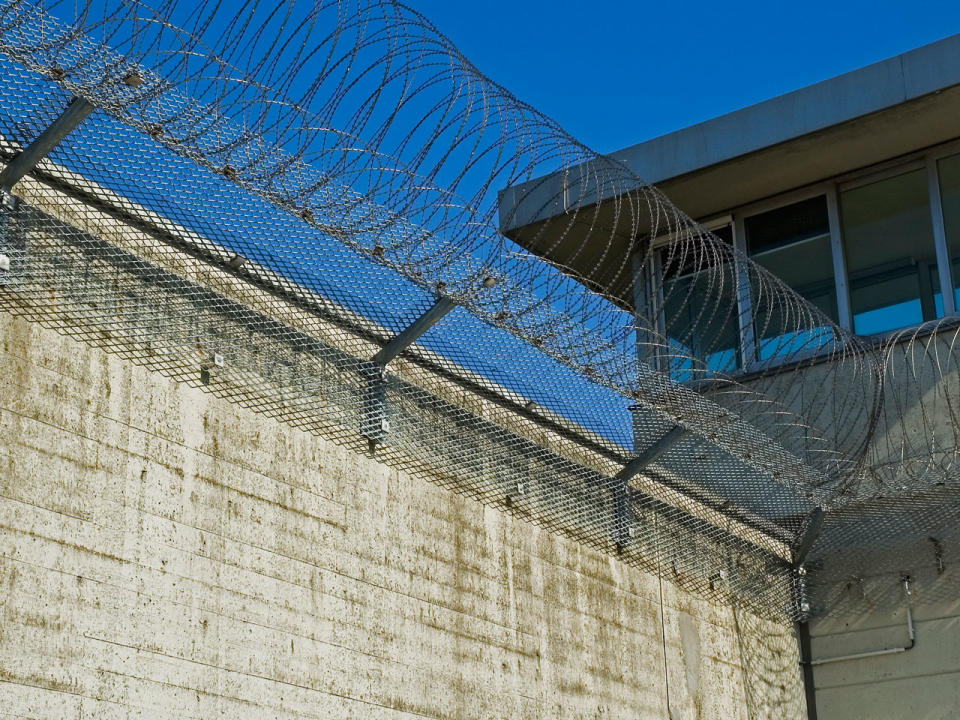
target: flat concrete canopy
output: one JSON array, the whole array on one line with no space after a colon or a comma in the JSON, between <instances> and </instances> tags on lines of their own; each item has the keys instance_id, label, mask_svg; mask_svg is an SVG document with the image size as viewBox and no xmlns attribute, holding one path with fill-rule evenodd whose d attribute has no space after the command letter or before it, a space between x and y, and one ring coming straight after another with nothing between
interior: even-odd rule
<instances>
[{"instance_id":1,"label":"flat concrete canopy","mask_svg":"<svg viewBox=\"0 0 960 720\"><path fill-rule=\"evenodd\" d=\"M691 218L704 219L743 205L960 137L960 38L960 33L932 44L746 108L613 153L611 158L624 164L635 176L655 185ZM500 223L503 234L538 254L569 269L583 281L630 304L630 281L622 263L635 242L650 232L648 227L618 220L613 193L584 188L585 178L596 174L596 169L582 166L505 189L500 196ZM617 268L596 264L600 256L613 259ZM571 220L571 210L584 217Z\"/></svg>"}]
</instances>

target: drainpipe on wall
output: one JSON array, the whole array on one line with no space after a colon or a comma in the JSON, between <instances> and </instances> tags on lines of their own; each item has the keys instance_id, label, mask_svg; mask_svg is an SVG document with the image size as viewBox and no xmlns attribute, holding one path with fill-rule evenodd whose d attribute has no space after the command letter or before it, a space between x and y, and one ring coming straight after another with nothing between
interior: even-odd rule
<instances>
[{"instance_id":1,"label":"drainpipe on wall","mask_svg":"<svg viewBox=\"0 0 960 720\"><path fill-rule=\"evenodd\" d=\"M905 646L825 658L813 659L811 649L811 639L809 625L809 615L804 615L804 620L797 622L806 701L808 712L808 720L817 720L816 701L813 668L818 665L907 652L916 646L916 632L912 609L910 583L910 576L904 575L901 579L905 593L908 642ZM806 582L798 572L799 588L798 596L801 602L806 591Z\"/></svg>"},{"instance_id":2,"label":"drainpipe on wall","mask_svg":"<svg viewBox=\"0 0 960 720\"><path fill-rule=\"evenodd\" d=\"M916 647L916 632L912 609L910 582L910 576L905 574L901 578L905 596L908 644L902 646L839 656L815 659L812 656L809 622L812 614L809 601L805 567L804 562L819 534L824 520L824 511L818 507L811 512L793 555L793 568L795 575L795 603L801 620L797 622L797 627L805 694L808 714L808 720L817 720L816 699L813 668L818 665L907 652Z\"/></svg>"},{"instance_id":3,"label":"drainpipe on wall","mask_svg":"<svg viewBox=\"0 0 960 720\"><path fill-rule=\"evenodd\" d=\"M815 507L809 515L799 541L793 553L792 564L795 577L794 583L796 608L801 619L797 624L797 629L808 720L817 720L817 714L809 621L811 613L804 562L820 533L825 515L823 508Z\"/></svg>"},{"instance_id":4,"label":"drainpipe on wall","mask_svg":"<svg viewBox=\"0 0 960 720\"><path fill-rule=\"evenodd\" d=\"M808 720L817 720L816 700L811 645L811 638L808 619L797 623L805 697Z\"/></svg>"},{"instance_id":5,"label":"drainpipe on wall","mask_svg":"<svg viewBox=\"0 0 960 720\"><path fill-rule=\"evenodd\" d=\"M906 652L913 649L916 645L916 634L914 621L912 613L910 582L910 576L904 575L901 580L904 588L906 607L907 629L909 643L904 646L832 657L816 659L809 660L811 666L851 660Z\"/></svg>"}]
</instances>

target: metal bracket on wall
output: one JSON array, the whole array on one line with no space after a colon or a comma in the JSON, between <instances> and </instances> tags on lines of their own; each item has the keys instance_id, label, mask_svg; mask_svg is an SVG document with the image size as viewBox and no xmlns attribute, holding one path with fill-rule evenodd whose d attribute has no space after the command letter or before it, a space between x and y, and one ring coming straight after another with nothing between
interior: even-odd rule
<instances>
[{"instance_id":1,"label":"metal bracket on wall","mask_svg":"<svg viewBox=\"0 0 960 720\"><path fill-rule=\"evenodd\" d=\"M816 506L807 516L803 526L798 534L798 541L792 551L792 567L794 574L795 602L798 613L804 623L810 617L812 610L809 600L808 585L806 575L805 561L819 536L822 529L825 517L824 509Z\"/></svg>"},{"instance_id":2,"label":"metal bracket on wall","mask_svg":"<svg viewBox=\"0 0 960 720\"><path fill-rule=\"evenodd\" d=\"M26 276L27 254L26 239L16 232L11 215L17 208L17 200L11 192L14 185L33 169L72 131L93 111L94 106L82 98L74 97L63 112L32 142L10 160L0 173L0 269L0 286L13 285Z\"/></svg>"},{"instance_id":3,"label":"metal bracket on wall","mask_svg":"<svg viewBox=\"0 0 960 720\"><path fill-rule=\"evenodd\" d=\"M15 232L15 221L11 214L17 209L17 199L8 192L0 190L0 287L16 285L25 276L27 256L24 234Z\"/></svg>"},{"instance_id":4,"label":"metal bracket on wall","mask_svg":"<svg viewBox=\"0 0 960 720\"><path fill-rule=\"evenodd\" d=\"M669 451L673 446L690 432L681 426L676 426L655 441L624 466L622 470L610 480L610 486L614 499L614 540L618 554L623 552L632 538L631 517L628 490L629 481Z\"/></svg>"},{"instance_id":5,"label":"metal bracket on wall","mask_svg":"<svg viewBox=\"0 0 960 720\"><path fill-rule=\"evenodd\" d=\"M945 568L943 556L943 548L941 542L935 537L932 536L927 539L932 544L936 562L937 574L941 575L945 572Z\"/></svg>"},{"instance_id":6,"label":"metal bracket on wall","mask_svg":"<svg viewBox=\"0 0 960 720\"><path fill-rule=\"evenodd\" d=\"M439 297L433 305L406 328L385 344L370 360L362 365L360 371L364 384L364 399L361 415L361 434L370 441L371 450L384 441L389 431L389 423L386 400L386 366L456 307L456 303L448 297Z\"/></svg>"}]
</instances>

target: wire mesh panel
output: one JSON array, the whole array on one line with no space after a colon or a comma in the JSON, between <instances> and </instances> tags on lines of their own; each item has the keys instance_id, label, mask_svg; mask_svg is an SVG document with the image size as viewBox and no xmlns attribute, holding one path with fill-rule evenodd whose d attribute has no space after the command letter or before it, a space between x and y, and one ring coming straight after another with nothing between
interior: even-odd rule
<instances>
[{"instance_id":1,"label":"wire mesh panel","mask_svg":"<svg viewBox=\"0 0 960 720\"><path fill-rule=\"evenodd\" d=\"M877 349L846 333L770 274L697 224L615 160L597 155L484 76L419 14L392 1L248 3L238 10L215 2L50 2L0 2L0 144L10 175L78 102L94 109L3 195L1 251L11 268L0 272L0 305L230 400L377 457L665 577L695 592L743 604L758 613L797 617L830 605L835 576L826 558L846 547L842 527L869 502L952 481L957 427L928 406L953 408L952 361L929 367L909 352ZM923 357L949 357L953 343L934 331L920 351ZM750 342L780 363L759 366L736 349ZM877 548L906 532L900 526L873 524ZM808 579L797 571L797 549L813 541ZM817 539L810 536L810 518L824 508L830 519ZM912 419L921 385L923 428L915 433ZM744 302L755 306L749 323L739 313ZM930 504L918 524L944 510Z\"/></svg>"}]
</instances>

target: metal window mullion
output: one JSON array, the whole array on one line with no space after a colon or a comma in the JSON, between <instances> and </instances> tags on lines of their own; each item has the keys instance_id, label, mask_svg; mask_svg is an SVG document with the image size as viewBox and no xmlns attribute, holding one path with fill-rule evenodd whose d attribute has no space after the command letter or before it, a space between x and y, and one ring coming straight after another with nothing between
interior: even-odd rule
<instances>
[{"instance_id":1,"label":"metal window mullion","mask_svg":"<svg viewBox=\"0 0 960 720\"><path fill-rule=\"evenodd\" d=\"M949 252L947 244L945 224L939 183L938 164L936 158L928 157L926 163L928 189L938 271L944 314L949 316L957 313Z\"/></svg>"},{"instance_id":2,"label":"metal window mullion","mask_svg":"<svg viewBox=\"0 0 960 720\"><path fill-rule=\"evenodd\" d=\"M642 328L648 326L652 327L656 324L651 312L652 287L649 264L643 262L643 255L639 252L635 252L632 257L633 299L636 333L636 348L638 360L646 363L650 363L653 346L653 333Z\"/></svg>"},{"instance_id":3,"label":"metal window mullion","mask_svg":"<svg viewBox=\"0 0 960 720\"><path fill-rule=\"evenodd\" d=\"M650 361L654 368L663 372L669 372L669 341L667 335L663 273L663 266L661 252L657 251L652 253L649 279L651 283L650 288L653 305L653 310L656 314L654 324L663 342L658 344Z\"/></svg>"},{"instance_id":4,"label":"metal window mullion","mask_svg":"<svg viewBox=\"0 0 960 720\"><path fill-rule=\"evenodd\" d=\"M853 326L849 284L842 235L840 216L838 191L835 184L826 192L829 228L830 232L838 318L838 323L843 330L852 331Z\"/></svg>"},{"instance_id":5,"label":"metal window mullion","mask_svg":"<svg viewBox=\"0 0 960 720\"><path fill-rule=\"evenodd\" d=\"M743 216L739 214L735 217L733 231L735 252L734 257L736 292L742 364L743 371L750 371L755 365L758 357L753 320L753 313L747 260L744 223Z\"/></svg>"},{"instance_id":6,"label":"metal window mullion","mask_svg":"<svg viewBox=\"0 0 960 720\"><path fill-rule=\"evenodd\" d=\"M915 265L917 272L923 323L936 319L936 311L933 288L930 276L930 270L929 263L924 260L917 260Z\"/></svg>"}]
</instances>

